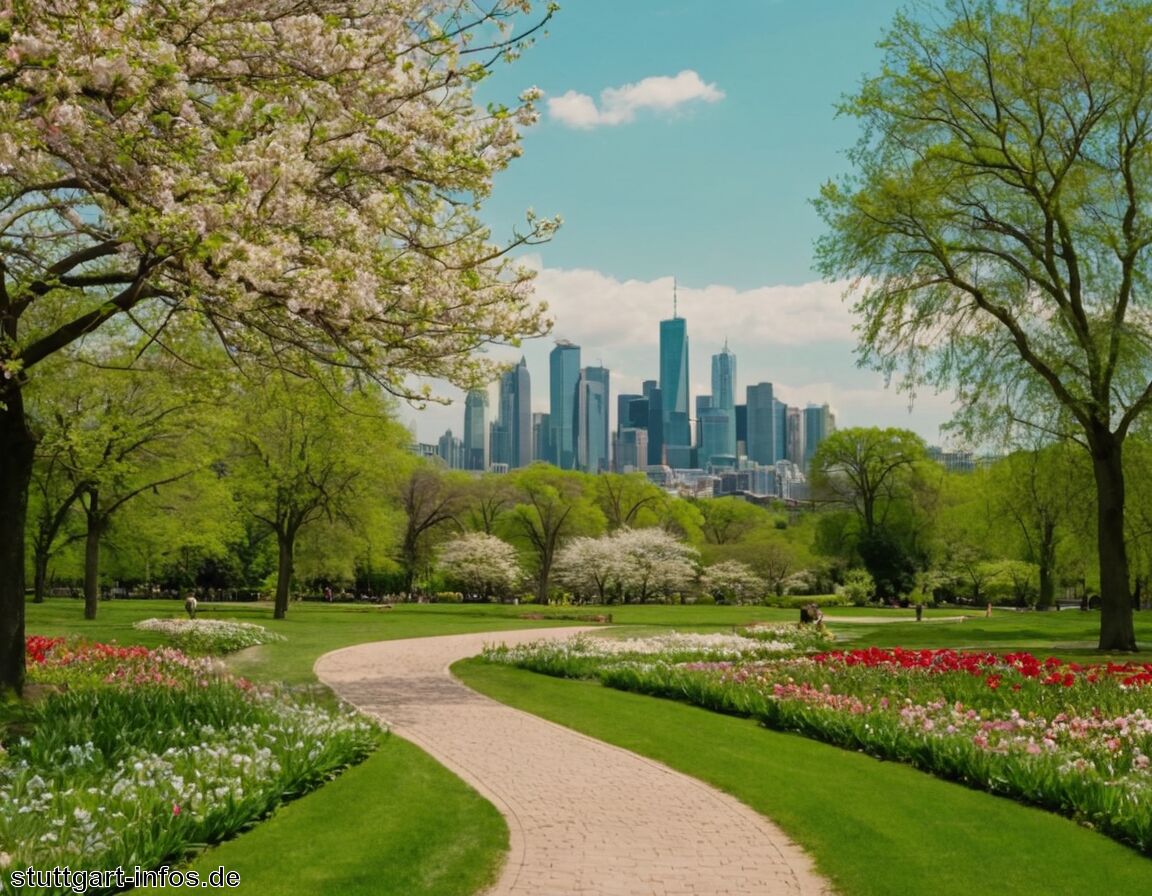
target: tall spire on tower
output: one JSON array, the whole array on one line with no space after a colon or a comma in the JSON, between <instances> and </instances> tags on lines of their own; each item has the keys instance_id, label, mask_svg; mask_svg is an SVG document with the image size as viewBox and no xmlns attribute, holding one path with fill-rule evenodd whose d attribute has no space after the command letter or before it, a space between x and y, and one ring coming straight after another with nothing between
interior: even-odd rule
<instances>
[{"instance_id":1,"label":"tall spire on tower","mask_svg":"<svg viewBox=\"0 0 1152 896\"><path fill-rule=\"evenodd\" d=\"M673 302L674 306L673 311L673 319L678 318L677 309L678 300L677 295L677 283L674 275L673 282Z\"/></svg>"}]
</instances>

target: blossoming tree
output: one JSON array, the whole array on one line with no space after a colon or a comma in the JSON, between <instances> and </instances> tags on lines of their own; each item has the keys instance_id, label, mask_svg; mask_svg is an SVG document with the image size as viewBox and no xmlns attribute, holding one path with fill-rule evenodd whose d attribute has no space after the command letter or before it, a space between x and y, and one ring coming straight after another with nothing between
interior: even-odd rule
<instances>
[{"instance_id":1,"label":"blossoming tree","mask_svg":"<svg viewBox=\"0 0 1152 896\"><path fill-rule=\"evenodd\" d=\"M517 127L532 120L532 91L514 108L476 108L472 90L496 61L514 55L552 9L531 20L530 0L276 0L18 0L0 8L0 458L0 689L19 689L23 677L24 519L34 440L25 416L24 391L48 358L110 340L164 345L168 327L197 323L222 340L233 360L271 363L299 370L319 362L362 369L394 393L413 398L408 377L415 373L471 385L493 373L472 350L490 341L512 341L548 328L541 307L532 301L528 274L508 261L509 248L548 237L556 222L535 219L499 247L476 216L494 175L519 153Z\"/></svg>"}]
</instances>

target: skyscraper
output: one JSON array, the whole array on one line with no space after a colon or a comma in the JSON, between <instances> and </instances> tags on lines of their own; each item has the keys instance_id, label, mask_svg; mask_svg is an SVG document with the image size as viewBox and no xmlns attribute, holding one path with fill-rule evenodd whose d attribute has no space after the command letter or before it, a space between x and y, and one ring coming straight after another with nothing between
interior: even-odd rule
<instances>
[{"instance_id":1,"label":"skyscraper","mask_svg":"<svg viewBox=\"0 0 1152 896\"><path fill-rule=\"evenodd\" d=\"M804 445L804 424L803 413L799 407L787 407L787 450L786 455L787 459L799 466L803 467L805 454Z\"/></svg>"},{"instance_id":2,"label":"skyscraper","mask_svg":"<svg viewBox=\"0 0 1152 896\"><path fill-rule=\"evenodd\" d=\"M663 463L664 434L662 405L664 400L661 391L656 381L647 380L642 383L642 390L648 401L648 430L647 451L648 455L647 464L653 466Z\"/></svg>"},{"instance_id":3,"label":"skyscraper","mask_svg":"<svg viewBox=\"0 0 1152 896\"><path fill-rule=\"evenodd\" d=\"M683 318L675 317L660 322L660 388L662 399L663 442L665 446L687 447L691 445L689 391L689 351L686 322Z\"/></svg>"},{"instance_id":4,"label":"skyscraper","mask_svg":"<svg viewBox=\"0 0 1152 896\"><path fill-rule=\"evenodd\" d=\"M810 468L812 458L817 448L822 441L835 430L835 418L828 404L821 405L809 404L803 411L804 421L805 439L803 465L806 471Z\"/></svg>"},{"instance_id":5,"label":"skyscraper","mask_svg":"<svg viewBox=\"0 0 1152 896\"><path fill-rule=\"evenodd\" d=\"M486 414L489 400L487 390L475 389L468 392L465 402L463 445L464 456L463 465L466 470L486 470L488 465L488 454L487 445L488 428L486 424Z\"/></svg>"},{"instance_id":6,"label":"skyscraper","mask_svg":"<svg viewBox=\"0 0 1152 896\"><path fill-rule=\"evenodd\" d=\"M750 460L766 466L775 464L779 457L776 452L777 446L776 424L778 417L772 383L761 383L747 387L747 455Z\"/></svg>"},{"instance_id":7,"label":"skyscraper","mask_svg":"<svg viewBox=\"0 0 1152 896\"><path fill-rule=\"evenodd\" d=\"M520 364L503 374L500 379L498 415L498 422L493 426L491 455L492 463L502 463L513 469L529 465L533 460L532 443L532 424L530 378L525 357Z\"/></svg>"},{"instance_id":8,"label":"skyscraper","mask_svg":"<svg viewBox=\"0 0 1152 896\"><path fill-rule=\"evenodd\" d=\"M736 421L735 402L737 383L737 375L736 356L729 349L726 341L723 350L719 353L712 356L712 395L710 428L714 430L713 442L706 451L702 438L701 464L706 464L709 455L736 455ZM726 428L722 428L718 418L726 416L728 421Z\"/></svg>"},{"instance_id":9,"label":"skyscraper","mask_svg":"<svg viewBox=\"0 0 1152 896\"><path fill-rule=\"evenodd\" d=\"M581 371L577 399L577 466L584 471L595 473L609 469L610 460L609 387L610 373L606 367L586 367Z\"/></svg>"},{"instance_id":10,"label":"skyscraper","mask_svg":"<svg viewBox=\"0 0 1152 896\"><path fill-rule=\"evenodd\" d=\"M580 347L566 340L560 340L550 354L550 374L549 455L547 459L559 468L568 470L576 468L576 434L577 388L580 375Z\"/></svg>"}]
</instances>

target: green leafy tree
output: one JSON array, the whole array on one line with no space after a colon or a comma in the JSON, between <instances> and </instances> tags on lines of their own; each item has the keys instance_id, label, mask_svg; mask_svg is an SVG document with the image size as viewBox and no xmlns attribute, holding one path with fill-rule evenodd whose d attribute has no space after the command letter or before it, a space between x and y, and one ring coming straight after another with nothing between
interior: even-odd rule
<instances>
[{"instance_id":1,"label":"green leafy tree","mask_svg":"<svg viewBox=\"0 0 1152 896\"><path fill-rule=\"evenodd\" d=\"M222 5L208 0L138 0L128 3L92 3L64 12L56 3L10 3L0 35L0 367L0 674L0 689L20 691L24 672L24 533L35 438L26 413L26 389L39 378L68 375L45 367L49 359L145 341L164 344L171 328L196 327L222 340L237 363L252 360L300 371L313 361L362 370L397 395L412 395L410 373L442 378L467 386L490 380L495 367L476 348L540 333L549 325L530 293L531 273L511 263L508 250L548 237L557 222L534 220L503 245L494 245L478 213L496 174L521 152L517 129L533 119L533 91L512 107L477 108L472 93L497 60L512 58L552 11L528 22L529 2L496 0L481 7L465 0L407 0L351 6L344 0L260 0Z\"/></svg>"},{"instance_id":2,"label":"green leafy tree","mask_svg":"<svg viewBox=\"0 0 1152 896\"><path fill-rule=\"evenodd\" d=\"M43 441L47 452L57 458L71 488L68 496L85 520L84 613L86 619L95 619L100 599L101 546L115 516L133 501L187 477L207 463L202 427L208 407L208 392L189 392L185 372L167 358L153 358L134 370L89 368L84 377L45 383L46 387L32 392L33 414L44 423Z\"/></svg>"},{"instance_id":3,"label":"green leafy tree","mask_svg":"<svg viewBox=\"0 0 1152 896\"><path fill-rule=\"evenodd\" d=\"M701 529L706 540L710 544L720 545L731 544L742 540L759 527L770 524L769 515L761 508L741 498L733 497L699 499L694 503L702 518Z\"/></svg>"},{"instance_id":4,"label":"green leafy tree","mask_svg":"<svg viewBox=\"0 0 1152 896\"><path fill-rule=\"evenodd\" d=\"M509 475L518 493L518 502L511 510L503 524L510 538L524 546L530 556L536 579L536 599L540 604L548 602L553 567L558 551L569 539L578 535L595 535L603 531L606 524L603 512L596 505L591 496L592 488L589 475L573 471L562 471L547 465L535 464Z\"/></svg>"},{"instance_id":5,"label":"green leafy tree","mask_svg":"<svg viewBox=\"0 0 1152 896\"><path fill-rule=\"evenodd\" d=\"M899 15L884 39L883 73L867 79L842 110L863 122L863 136L850 154L854 173L824 187L817 208L830 229L818 244L819 263L827 276L852 278L861 325L863 358L889 372L905 371L905 384L957 389L965 410L960 420L972 430L1001 431L1012 422L1051 428L1062 418L1090 456L1097 497L1097 536L1103 608L1098 646L1103 650L1135 650L1125 529L1124 444L1132 427L1152 402L1146 275L1152 256L1152 7L1144 0L946 0L939 16Z\"/></svg>"},{"instance_id":6,"label":"green leafy tree","mask_svg":"<svg viewBox=\"0 0 1152 896\"><path fill-rule=\"evenodd\" d=\"M404 526L400 546L400 565L404 572L405 591L411 595L420 574L430 560L432 543L437 535L450 530L458 531L463 528L459 519L466 502L465 484L461 477L443 472L431 466L420 465L402 483L398 500L404 513Z\"/></svg>"},{"instance_id":7,"label":"green leafy tree","mask_svg":"<svg viewBox=\"0 0 1152 896\"><path fill-rule=\"evenodd\" d=\"M1066 538L1082 529L1085 508L1090 509L1094 495L1090 487L1091 477L1086 457L1066 442L1017 451L993 467L991 484L997 500L998 516L1011 520L1023 547L1019 560L1035 565L1038 578L1037 606L1046 610L1054 605L1058 575L1057 564L1061 544Z\"/></svg>"},{"instance_id":8,"label":"green leafy tree","mask_svg":"<svg viewBox=\"0 0 1152 896\"><path fill-rule=\"evenodd\" d=\"M849 531L829 525L826 537L847 538L871 574L881 597L892 598L908 593L914 586L914 574L923 559L919 542L927 521L920 508L930 503L933 490L926 474L927 456L923 440L911 431L892 428L850 428L833 433L821 442L812 460L812 491L818 500L832 507L848 507L854 515L855 526Z\"/></svg>"},{"instance_id":9,"label":"green leafy tree","mask_svg":"<svg viewBox=\"0 0 1152 896\"><path fill-rule=\"evenodd\" d=\"M595 478L596 501L605 516L609 529L613 531L624 527L639 528L658 524L670 499L666 493L652 482L642 473L604 473Z\"/></svg>"},{"instance_id":10,"label":"green leafy tree","mask_svg":"<svg viewBox=\"0 0 1152 896\"><path fill-rule=\"evenodd\" d=\"M358 504L376 499L384 487L375 477L388 468L390 458L400 455L409 435L389 418L390 407L378 392L347 389L342 377L331 377L325 382L277 373L238 396L232 425L236 448L230 467L243 510L275 536L278 552L274 618L285 618L293 580L297 539L305 528L324 521L354 526Z\"/></svg>"}]
</instances>

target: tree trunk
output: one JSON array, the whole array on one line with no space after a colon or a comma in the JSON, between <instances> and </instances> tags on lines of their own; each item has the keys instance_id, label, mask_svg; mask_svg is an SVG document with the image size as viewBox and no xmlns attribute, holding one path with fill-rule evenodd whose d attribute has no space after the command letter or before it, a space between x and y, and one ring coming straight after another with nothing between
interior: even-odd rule
<instances>
[{"instance_id":1,"label":"tree trunk","mask_svg":"<svg viewBox=\"0 0 1152 896\"><path fill-rule=\"evenodd\" d=\"M93 488L88 491L89 503L87 509L87 530L85 544L84 583L84 595L85 601L84 618L90 620L96 619L99 603L100 542L104 524L99 508L99 491Z\"/></svg>"},{"instance_id":2,"label":"tree trunk","mask_svg":"<svg viewBox=\"0 0 1152 896\"><path fill-rule=\"evenodd\" d=\"M47 574L49 559L48 551L41 551L37 549L34 553L34 574L33 603L43 603L45 598Z\"/></svg>"},{"instance_id":3,"label":"tree trunk","mask_svg":"<svg viewBox=\"0 0 1152 896\"><path fill-rule=\"evenodd\" d=\"M1053 524L1045 521L1042 525L1038 556L1039 576L1039 596L1037 605L1039 609L1049 609L1055 604L1055 528Z\"/></svg>"},{"instance_id":4,"label":"tree trunk","mask_svg":"<svg viewBox=\"0 0 1152 896\"><path fill-rule=\"evenodd\" d=\"M25 528L28 492L32 474L35 440L27 425L20 386L11 380L6 388L0 391L0 487L0 699L9 691L21 694L25 670L25 637L24 614L25 590Z\"/></svg>"},{"instance_id":5,"label":"tree trunk","mask_svg":"<svg viewBox=\"0 0 1152 896\"><path fill-rule=\"evenodd\" d=\"M277 584L274 606L274 619L284 619L288 608L289 594L293 570L294 532L278 533L279 556Z\"/></svg>"},{"instance_id":6,"label":"tree trunk","mask_svg":"<svg viewBox=\"0 0 1152 896\"><path fill-rule=\"evenodd\" d=\"M1112 433L1097 434L1092 441L1091 453L1097 492L1098 520L1098 545L1101 593L1101 615L1099 649L1103 651L1127 652L1136 650L1124 524L1125 486L1122 465L1122 443Z\"/></svg>"}]
</instances>

